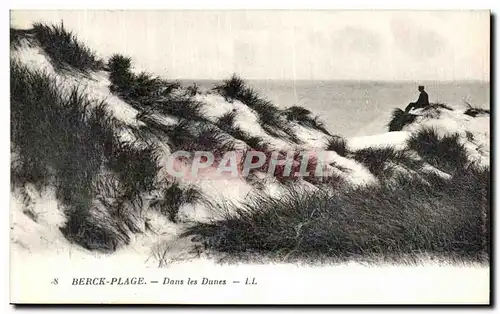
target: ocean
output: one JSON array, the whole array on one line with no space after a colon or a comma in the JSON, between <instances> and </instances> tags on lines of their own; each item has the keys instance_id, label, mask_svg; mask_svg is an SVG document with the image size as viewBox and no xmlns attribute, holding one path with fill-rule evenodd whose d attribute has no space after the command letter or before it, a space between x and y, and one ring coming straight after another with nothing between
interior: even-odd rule
<instances>
[{"instance_id":1,"label":"ocean","mask_svg":"<svg viewBox=\"0 0 500 314\"><path fill-rule=\"evenodd\" d=\"M282 109L296 104L307 108L320 117L331 133L348 137L369 135L386 132L389 119L393 108L399 108L404 109L409 102L416 101L419 94L417 90L417 85L424 85L429 96L430 102L439 102L450 104L463 105L467 102L473 105L488 109L490 108L490 93L489 82L421 82L417 83L411 82L344 81L289 81L267 80L247 80L248 85ZM200 87L211 88L221 81L203 80L182 80L183 84L197 83Z\"/></svg>"}]
</instances>

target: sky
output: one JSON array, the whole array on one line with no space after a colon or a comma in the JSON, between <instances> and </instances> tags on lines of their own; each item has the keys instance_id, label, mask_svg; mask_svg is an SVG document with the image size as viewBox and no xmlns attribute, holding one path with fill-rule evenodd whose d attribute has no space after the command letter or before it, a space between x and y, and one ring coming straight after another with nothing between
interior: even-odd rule
<instances>
[{"instance_id":1,"label":"sky","mask_svg":"<svg viewBox=\"0 0 500 314\"><path fill-rule=\"evenodd\" d=\"M290 10L270 11L103 11L11 11L11 27L29 28L33 22L59 23L63 21L66 28L75 31L79 38L105 59L115 52L132 57L135 68L178 79L221 79L236 73L247 79L344 80L406 80L415 81L438 80L476 80L489 81L490 71L490 11L294 11Z\"/></svg>"}]
</instances>

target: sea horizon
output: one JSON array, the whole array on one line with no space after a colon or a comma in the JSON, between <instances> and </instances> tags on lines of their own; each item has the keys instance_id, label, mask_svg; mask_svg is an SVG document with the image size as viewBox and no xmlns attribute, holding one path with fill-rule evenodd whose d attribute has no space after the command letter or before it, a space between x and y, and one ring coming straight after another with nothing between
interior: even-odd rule
<instances>
[{"instance_id":1,"label":"sea horizon","mask_svg":"<svg viewBox=\"0 0 500 314\"><path fill-rule=\"evenodd\" d=\"M417 85L424 85L431 101L462 106L466 106L467 103L486 108L490 107L490 83L476 80L460 81L395 81L351 80L276 80L269 79L263 80L247 79L247 84L265 98L272 102L280 108L284 109L291 106L302 106L310 110L314 116L318 116L323 121L330 132L343 136L349 137L370 135L388 132L387 125L394 108L404 109L408 103L416 100L418 96ZM196 80L179 80L180 84L187 85L195 83L202 89L210 89L223 80L194 79Z\"/></svg>"}]
</instances>

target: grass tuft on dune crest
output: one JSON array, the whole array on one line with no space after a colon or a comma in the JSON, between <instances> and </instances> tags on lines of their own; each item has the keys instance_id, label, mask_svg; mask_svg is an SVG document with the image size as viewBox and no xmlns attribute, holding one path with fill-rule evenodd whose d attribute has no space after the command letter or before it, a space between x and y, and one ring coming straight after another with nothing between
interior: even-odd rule
<instances>
[{"instance_id":1,"label":"grass tuft on dune crest","mask_svg":"<svg viewBox=\"0 0 500 314\"><path fill-rule=\"evenodd\" d=\"M182 186L176 181L165 185L161 190L160 196L152 200L150 207L158 211L162 214L168 217L170 221L176 222L178 213L182 206L188 204L194 204L200 201L203 196L202 192L195 186Z\"/></svg>"},{"instance_id":2,"label":"grass tuft on dune crest","mask_svg":"<svg viewBox=\"0 0 500 314\"><path fill-rule=\"evenodd\" d=\"M288 121L294 121L303 126L306 127L318 130L322 132L327 135L331 135L326 128L324 123L320 119L318 116L313 117L312 112L305 108L300 106L292 106L283 111L283 113Z\"/></svg>"},{"instance_id":3,"label":"grass tuft on dune crest","mask_svg":"<svg viewBox=\"0 0 500 314\"><path fill-rule=\"evenodd\" d=\"M259 122L265 131L272 136L286 139L296 143L300 141L292 129L283 122L281 110L269 101L263 98L252 88L247 86L245 81L234 73L230 78L226 79L220 84L213 88L228 101L238 100L256 112L259 119Z\"/></svg>"},{"instance_id":4,"label":"grass tuft on dune crest","mask_svg":"<svg viewBox=\"0 0 500 314\"><path fill-rule=\"evenodd\" d=\"M83 43L79 41L74 33L66 29L63 24L50 26L42 23L34 23L31 31L41 47L50 59L55 68L59 70L69 70L73 69L82 72L96 71L104 69L104 61L98 57L94 51L93 51Z\"/></svg>"},{"instance_id":5,"label":"grass tuft on dune crest","mask_svg":"<svg viewBox=\"0 0 500 314\"><path fill-rule=\"evenodd\" d=\"M346 157L346 156L348 152L347 142L345 138L338 136L331 136L327 141L325 149L328 151L335 151L339 156Z\"/></svg>"}]
</instances>

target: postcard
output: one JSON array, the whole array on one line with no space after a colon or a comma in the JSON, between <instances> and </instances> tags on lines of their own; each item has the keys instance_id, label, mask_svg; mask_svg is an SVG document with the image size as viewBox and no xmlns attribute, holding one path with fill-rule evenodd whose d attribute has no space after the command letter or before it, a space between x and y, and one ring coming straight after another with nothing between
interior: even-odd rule
<instances>
[{"instance_id":1,"label":"postcard","mask_svg":"<svg viewBox=\"0 0 500 314\"><path fill-rule=\"evenodd\" d=\"M12 10L10 24L10 125L11 129L10 250L10 301L14 304L277 304L378 305L401 304L490 304L491 221L490 216L490 11L276 10L60 10L46 11Z\"/></svg>"}]
</instances>

